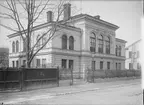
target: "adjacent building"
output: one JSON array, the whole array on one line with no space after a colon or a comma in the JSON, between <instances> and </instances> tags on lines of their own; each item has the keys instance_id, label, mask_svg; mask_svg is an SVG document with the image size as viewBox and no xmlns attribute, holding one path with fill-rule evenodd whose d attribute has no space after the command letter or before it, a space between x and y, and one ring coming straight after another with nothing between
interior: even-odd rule
<instances>
[{"instance_id":1,"label":"adjacent building","mask_svg":"<svg viewBox=\"0 0 144 105\"><path fill-rule=\"evenodd\" d=\"M83 72L88 68L98 69L105 70L111 69L112 70L121 69L125 69L125 45L126 41L118 38L116 38L116 31L119 27L118 26L108 22L101 19L99 15L95 16L91 16L87 14L80 14L73 16L71 16L71 4L65 4L64 17L62 21L63 21L67 20L67 24L63 25L61 25L60 30L56 32L55 36L49 42L35 57L32 62L32 67L41 67L58 66L62 68L73 68L74 71ZM25 63L26 59L24 55L25 55L25 48L23 44L23 41L18 33L13 33L15 34L8 35L10 44L9 65L12 67L19 67ZM46 28L50 27L53 22L52 12L50 10L47 14L48 21L44 24L41 24L35 27L34 26L33 37L33 44L36 40L36 38L43 34L43 33L46 29Z\"/></svg>"},{"instance_id":2,"label":"adjacent building","mask_svg":"<svg viewBox=\"0 0 144 105\"><path fill-rule=\"evenodd\" d=\"M141 46L140 48L141 43L141 39L137 41L126 47L126 62L125 60L126 66L125 65L126 69L128 69L133 70L131 69L140 70L141 69L140 56L140 52Z\"/></svg>"},{"instance_id":3,"label":"adjacent building","mask_svg":"<svg viewBox=\"0 0 144 105\"><path fill-rule=\"evenodd\" d=\"M0 67L9 67L9 49L7 48L0 48Z\"/></svg>"}]
</instances>

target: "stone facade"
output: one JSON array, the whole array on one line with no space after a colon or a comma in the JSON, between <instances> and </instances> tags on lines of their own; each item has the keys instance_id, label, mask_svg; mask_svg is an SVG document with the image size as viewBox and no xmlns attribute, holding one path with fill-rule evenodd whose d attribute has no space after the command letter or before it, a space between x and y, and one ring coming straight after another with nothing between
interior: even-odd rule
<instances>
[{"instance_id":1,"label":"stone facade","mask_svg":"<svg viewBox=\"0 0 144 105\"><path fill-rule=\"evenodd\" d=\"M67 68L69 68L69 66L72 59L73 63L72 65L74 71L84 72L88 68L92 68L92 62L94 62L93 64L95 67L95 69L100 69L107 70L108 68L108 63L106 62L110 62L109 65L109 69L113 70L120 69L125 69L125 45L126 41L116 38L116 31L119 27L113 24L112 24L100 19L100 16L99 18L90 16L91 15L83 14L79 14L79 15L67 17L68 18L66 27L64 27L60 30L56 32L54 36L46 46L46 47L39 52L35 57L32 62L32 67L36 67L37 65L36 59L40 59L40 63L42 63L42 59L46 59L45 64L46 62L46 66L56 66L62 67L62 61L66 67ZM13 62L17 61L19 62L18 67L20 67L23 63L25 59L25 52L21 52L23 51L23 42L19 35L13 34L12 34L7 37L9 37L10 45L9 65L13 67ZM34 44L37 36L38 35L44 32L47 29L44 27L48 27L51 25L47 23L44 25L39 25L40 28L36 28L34 32L33 33L33 38L32 44ZM17 40L19 41L19 52L13 53L12 50L12 43ZM91 43L91 33L95 34L95 44L94 48L95 50L93 53L90 49ZM62 38L63 34L67 36L67 47L66 49L62 49ZM102 48L104 52L100 53L99 52L99 39L98 39L101 34L103 38L102 40L103 46ZM74 49L72 50L69 49L69 39L71 35L74 39ZM109 37L110 41L109 46L110 44L110 53L106 53L106 38ZM121 46L120 52L120 56L116 56L116 45ZM119 64L120 68L116 67L116 63ZM104 62L101 66L99 62ZM101 68L99 67L104 66Z\"/></svg>"}]
</instances>

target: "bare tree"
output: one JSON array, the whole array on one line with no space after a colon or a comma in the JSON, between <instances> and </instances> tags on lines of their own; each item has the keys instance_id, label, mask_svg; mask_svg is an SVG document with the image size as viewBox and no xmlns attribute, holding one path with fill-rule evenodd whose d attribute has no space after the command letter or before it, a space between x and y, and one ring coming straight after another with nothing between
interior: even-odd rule
<instances>
[{"instance_id":1,"label":"bare tree","mask_svg":"<svg viewBox=\"0 0 144 105\"><path fill-rule=\"evenodd\" d=\"M19 34L23 41L26 49L26 67L30 67L31 63L33 59L40 50L52 39L55 33L56 32L57 32L59 28L57 28L61 25L60 18L62 15L64 8L63 9L63 4L70 2L68 1L63 0L55 1L53 4L53 1L49 0L5 0L4 4L0 4L0 6L8 11L9 12L0 12L0 18L13 20L16 24L17 28L15 28L2 24L0 24L2 26ZM51 26L47 29L47 31L40 36L37 40L34 45L31 44L33 32L34 32L34 25L36 22L40 17L45 10L47 10L50 9L56 13L55 20L51 22ZM39 45L40 41L45 37L46 37L46 39L43 44ZM26 21L23 22L22 13L25 18ZM23 11L23 12L20 11L24 10ZM54 3L56 2L57 4Z\"/></svg>"}]
</instances>

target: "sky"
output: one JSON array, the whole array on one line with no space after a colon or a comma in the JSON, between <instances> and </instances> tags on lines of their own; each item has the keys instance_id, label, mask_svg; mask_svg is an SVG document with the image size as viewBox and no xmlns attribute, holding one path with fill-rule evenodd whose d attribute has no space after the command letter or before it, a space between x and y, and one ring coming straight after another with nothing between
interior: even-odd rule
<instances>
[{"instance_id":1,"label":"sky","mask_svg":"<svg viewBox=\"0 0 144 105\"><path fill-rule=\"evenodd\" d=\"M81 13L85 13L93 16L100 15L100 17L101 19L114 24L120 27L116 32L116 37L127 41L126 47L127 46L140 39L141 39L141 27L142 9L142 1L138 0L127 1L121 0L114 1L114 0L103 1L98 0L86 1L87 0L83 1L76 0L76 1L71 2L72 6L72 15L75 15ZM14 33L0 26L0 47L8 47L8 39L7 35ZM10 21L2 19L0 19L0 22L7 25L12 24ZM5 11L1 9L0 9L0 11ZM44 20L46 20L45 18Z\"/></svg>"}]
</instances>

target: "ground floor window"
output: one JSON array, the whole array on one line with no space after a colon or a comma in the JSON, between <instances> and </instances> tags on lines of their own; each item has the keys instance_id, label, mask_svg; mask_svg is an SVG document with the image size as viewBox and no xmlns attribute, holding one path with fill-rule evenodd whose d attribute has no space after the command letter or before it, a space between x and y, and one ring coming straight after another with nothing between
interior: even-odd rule
<instances>
[{"instance_id":1,"label":"ground floor window","mask_svg":"<svg viewBox=\"0 0 144 105\"><path fill-rule=\"evenodd\" d=\"M100 61L100 69L103 69L103 61Z\"/></svg>"},{"instance_id":2,"label":"ground floor window","mask_svg":"<svg viewBox=\"0 0 144 105\"><path fill-rule=\"evenodd\" d=\"M23 60L23 66L27 65L26 64L26 60Z\"/></svg>"},{"instance_id":3,"label":"ground floor window","mask_svg":"<svg viewBox=\"0 0 144 105\"><path fill-rule=\"evenodd\" d=\"M63 68L67 68L67 60L66 59L62 59L62 62L61 67Z\"/></svg>"},{"instance_id":4,"label":"ground floor window","mask_svg":"<svg viewBox=\"0 0 144 105\"><path fill-rule=\"evenodd\" d=\"M19 63L20 62L16 61L16 67L19 67Z\"/></svg>"},{"instance_id":5,"label":"ground floor window","mask_svg":"<svg viewBox=\"0 0 144 105\"><path fill-rule=\"evenodd\" d=\"M119 70L121 70L121 63L119 63Z\"/></svg>"},{"instance_id":6,"label":"ground floor window","mask_svg":"<svg viewBox=\"0 0 144 105\"><path fill-rule=\"evenodd\" d=\"M95 70L95 61L92 61L92 70Z\"/></svg>"},{"instance_id":7,"label":"ground floor window","mask_svg":"<svg viewBox=\"0 0 144 105\"><path fill-rule=\"evenodd\" d=\"M36 67L40 67L40 59L36 59Z\"/></svg>"},{"instance_id":8,"label":"ground floor window","mask_svg":"<svg viewBox=\"0 0 144 105\"><path fill-rule=\"evenodd\" d=\"M12 67L15 67L15 63L16 62L12 61Z\"/></svg>"},{"instance_id":9,"label":"ground floor window","mask_svg":"<svg viewBox=\"0 0 144 105\"><path fill-rule=\"evenodd\" d=\"M107 62L107 69L110 69L110 62Z\"/></svg>"},{"instance_id":10,"label":"ground floor window","mask_svg":"<svg viewBox=\"0 0 144 105\"><path fill-rule=\"evenodd\" d=\"M69 60L69 68L72 69L73 69L73 60Z\"/></svg>"},{"instance_id":11,"label":"ground floor window","mask_svg":"<svg viewBox=\"0 0 144 105\"><path fill-rule=\"evenodd\" d=\"M129 69L132 69L132 63L129 63Z\"/></svg>"},{"instance_id":12,"label":"ground floor window","mask_svg":"<svg viewBox=\"0 0 144 105\"><path fill-rule=\"evenodd\" d=\"M46 58L42 59L42 67L45 68L46 68Z\"/></svg>"}]
</instances>

